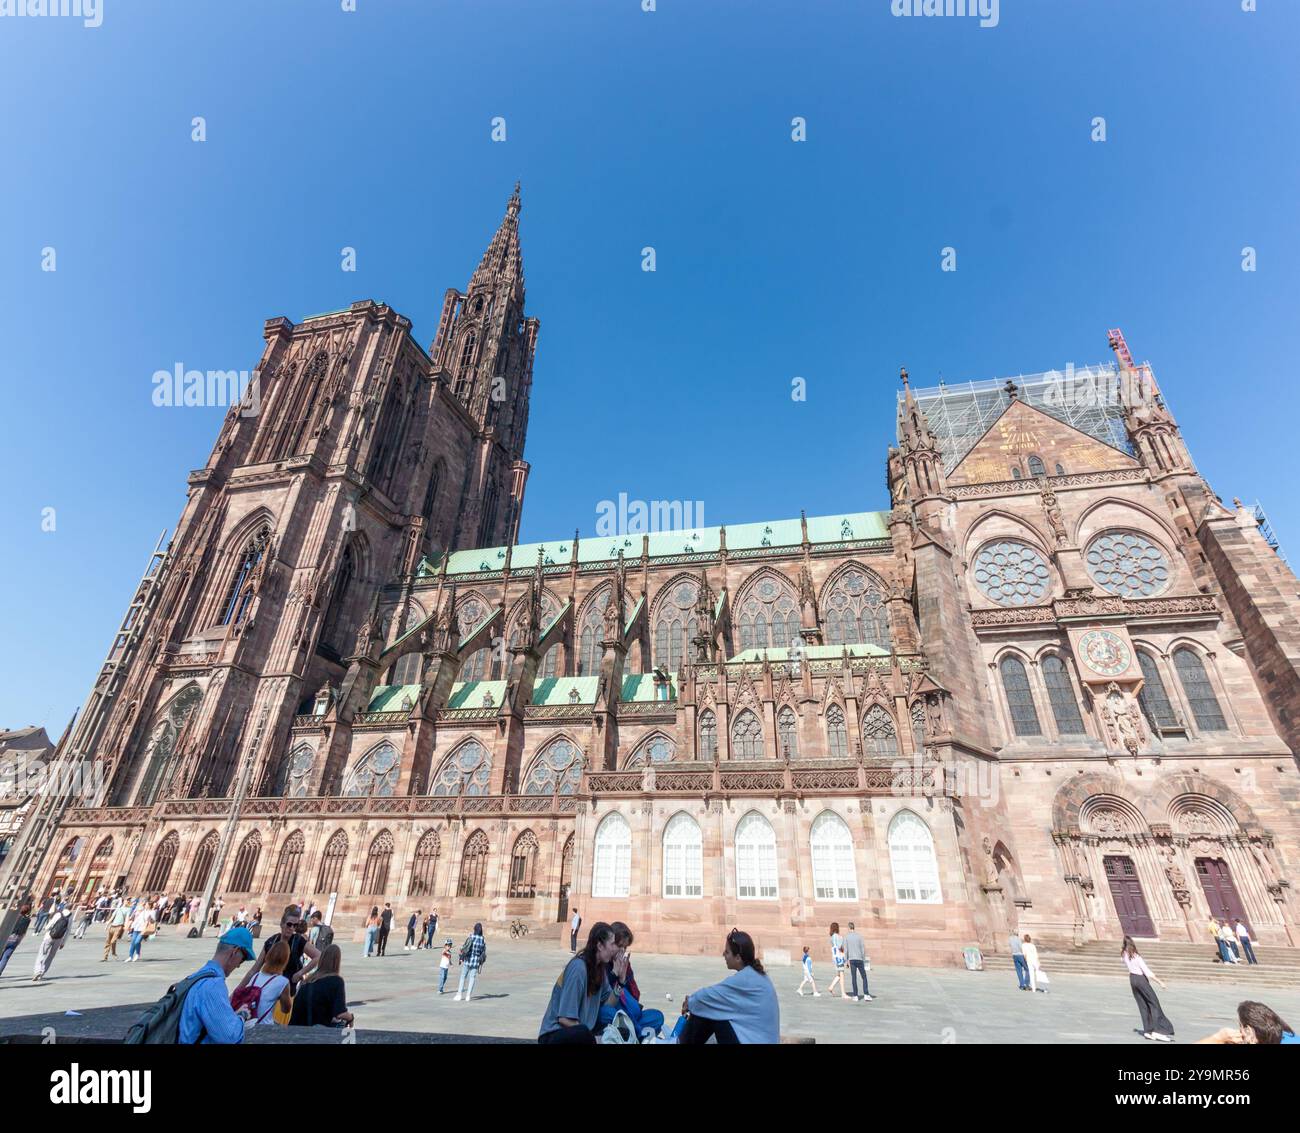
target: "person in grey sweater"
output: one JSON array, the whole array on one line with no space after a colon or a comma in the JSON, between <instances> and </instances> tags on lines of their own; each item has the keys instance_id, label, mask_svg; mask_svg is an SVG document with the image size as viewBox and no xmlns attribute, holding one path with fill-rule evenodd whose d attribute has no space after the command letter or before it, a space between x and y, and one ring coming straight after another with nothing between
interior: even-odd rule
<instances>
[{"instance_id":1,"label":"person in grey sweater","mask_svg":"<svg viewBox=\"0 0 1300 1133\"><path fill-rule=\"evenodd\" d=\"M856 930L853 922L848 922L848 934L844 937L844 950L850 969L852 984L852 997L860 1002L864 1000L871 1001L875 998L869 993L867 978L867 953L864 939ZM860 972L862 979L862 994L858 994L858 978Z\"/></svg>"}]
</instances>

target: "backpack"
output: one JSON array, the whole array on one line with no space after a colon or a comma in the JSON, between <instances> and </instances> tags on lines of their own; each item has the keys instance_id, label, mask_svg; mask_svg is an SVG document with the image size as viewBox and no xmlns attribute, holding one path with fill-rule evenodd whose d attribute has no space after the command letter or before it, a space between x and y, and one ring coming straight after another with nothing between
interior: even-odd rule
<instances>
[{"instance_id":1,"label":"backpack","mask_svg":"<svg viewBox=\"0 0 1300 1133\"><path fill-rule=\"evenodd\" d=\"M65 913L60 914L56 914L55 918L48 931L48 934L52 940L60 940L65 936L68 928L70 917Z\"/></svg>"},{"instance_id":2,"label":"backpack","mask_svg":"<svg viewBox=\"0 0 1300 1133\"><path fill-rule=\"evenodd\" d=\"M177 1044L182 1010L186 998L193 985L203 979L216 977L216 973L211 971L201 971L174 985L130 1027L123 1041L128 1045L138 1045Z\"/></svg>"},{"instance_id":3,"label":"backpack","mask_svg":"<svg viewBox=\"0 0 1300 1133\"><path fill-rule=\"evenodd\" d=\"M261 995L261 988L251 983L237 988L230 995L230 1004L233 1011L237 1012L246 1006L250 1012L256 1011Z\"/></svg>"},{"instance_id":4,"label":"backpack","mask_svg":"<svg viewBox=\"0 0 1300 1133\"><path fill-rule=\"evenodd\" d=\"M334 936L334 932L331 926L322 924L320 927L316 942L316 947L321 950L327 947L333 942Z\"/></svg>"}]
</instances>

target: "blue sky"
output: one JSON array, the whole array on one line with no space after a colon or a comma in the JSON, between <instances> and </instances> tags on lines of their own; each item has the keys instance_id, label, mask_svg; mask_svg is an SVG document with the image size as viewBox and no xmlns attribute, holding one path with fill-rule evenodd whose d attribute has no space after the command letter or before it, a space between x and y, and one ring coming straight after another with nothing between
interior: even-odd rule
<instances>
[{"instance_id":1,"label":"blue sky","mask_svg":"<svg viewBox=\"0 0 1300 1133\"><path fill-rule=\"evenodd\" d=\"M157 534L177 521L188 471L206 463L222 410L155 408L150 377L159 368L252 369L266 317L295 319L371 297L406 313L427 346L446 287L463 287L520 177L529 308L542 322L526 457L532 462L523 539L591 532L603 498L703 500L708 524L881 508L899 365L921 385L1107 361L1106 328L1122 327L1136 355L1151 361L1202 471L1219 494L1263 501L1283 542L1300 555L1300 515L1287 462L1295 448L1300 90L1293 70L1300 4L1270 0L1243 14L1239 0L1002 0L996 29L965 19L892 18L889 0L661 0L650 14L636 1L360 0L350 13L336 0L105 0L101 28L62 18L0 18L0 313L6 442L0 448L0 592L6 644L0 664L0 728L42 723L56 736L87 692ZM790 141L792 117L807 118L807 142ZM957 249L957 272L940 272L942 247ZM356 273L339 270L343 246L357 249ZM1242 247L1257 249L1258 271L1241 271ZM658 271L642 272L640 250L655 247ZM206 118L208 141L191 141L193 116ZM492 117L506 118L507 141L490 140ZM42 248L56 248L57 272L41 271ZM1096 115L1106 117L1108 141L1090 141ZM794 376L807 379L807 402L790 399ZM42 531L42 509L53 507L57 529Z\"/></svg>"}]
</instances>

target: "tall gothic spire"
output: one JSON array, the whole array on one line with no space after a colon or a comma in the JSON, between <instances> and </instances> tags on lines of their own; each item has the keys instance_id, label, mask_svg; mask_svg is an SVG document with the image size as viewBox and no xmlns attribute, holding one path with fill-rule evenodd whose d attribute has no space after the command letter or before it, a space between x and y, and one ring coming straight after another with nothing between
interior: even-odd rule
<instances>
[{"instance_id":1,"label":"tall gothic spire","mask_svg":"<svg viewBox=\"0 0 1300 1133\"><path fill-rule=\"evenodd\" d=\"M522 295L524 282L518 220L521 209L520 184L518 180L508 201L505 215L487 248L470 282L470 291L479 286L492 286L506 280L516 285L518 292Z\"/></svg>"}]
</instances>

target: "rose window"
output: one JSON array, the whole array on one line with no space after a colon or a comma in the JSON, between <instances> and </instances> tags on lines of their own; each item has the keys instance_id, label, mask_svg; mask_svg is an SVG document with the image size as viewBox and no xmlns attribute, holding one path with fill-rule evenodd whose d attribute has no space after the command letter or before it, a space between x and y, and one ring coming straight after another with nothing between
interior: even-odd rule
<instances>
[{"instance_id":1,"label":"rose window","mask_svg":"<svg viewBox=\"0 0 1300 1133\"><path fill-rule=\"evenodd\" d=\"M1157 546L1143 536L1130 532L1111 532L1100 535L1089 544L1086 553L1087 570L1094 581L1108 592L1127 598L1148 597L1161 592L1168 586L1171 574L1167 558Z\"/></svg>"},{"instance_id":2,"label":"rose window","mask_svg":"<svg viewBox=\"0 0 1300 1133\"><path fill-rule=\"evenodd\" d=\"M1006 606L1022 606L1037 603L1046 595L1050 581L1049 567L1041 555L1029 545L1013 541L1002 541L984 546L977 555L974 566L974 576L976 584L983 594L999 604Z\"/></svg>"}]
</instances>

